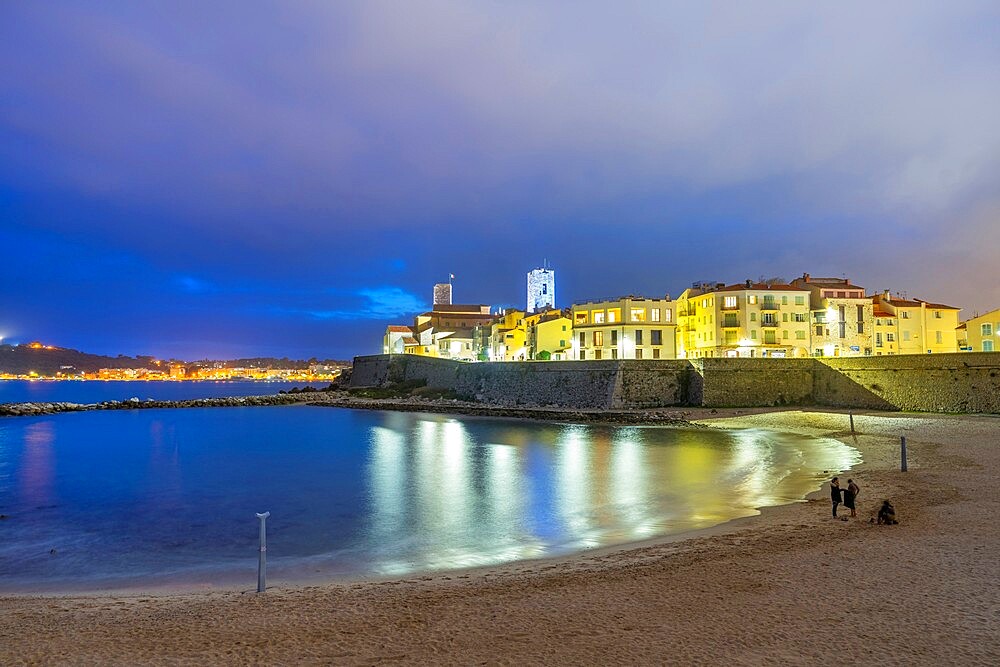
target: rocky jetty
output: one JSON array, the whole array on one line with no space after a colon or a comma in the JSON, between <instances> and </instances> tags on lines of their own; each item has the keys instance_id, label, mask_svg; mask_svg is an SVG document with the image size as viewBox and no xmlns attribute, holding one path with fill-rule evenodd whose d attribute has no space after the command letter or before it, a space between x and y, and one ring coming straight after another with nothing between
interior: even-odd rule
<instances>
[{"instance_id":1,"label":"rocky jetty","mask_svg":"<svg viewBox=\"0 0 1000 667\"><path fill-rule=\"evenodd\" d=\"M260 396L203 398L174 401L149 399L144 400L134 397L120 401L108 401L86 404L66 402L36 402L0 404L0 416L34 416L70 412L101 410L122 410L162 408L226 407L268 406L285 405L312 402L329 398L327 392L314 392L290 393Z\"/></svg>"}]
</instances>

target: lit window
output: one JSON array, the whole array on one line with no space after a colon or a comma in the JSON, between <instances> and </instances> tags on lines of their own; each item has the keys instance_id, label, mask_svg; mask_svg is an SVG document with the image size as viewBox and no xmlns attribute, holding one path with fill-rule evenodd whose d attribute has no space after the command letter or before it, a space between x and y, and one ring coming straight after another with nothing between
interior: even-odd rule
<instances>
[{"instance_id":1,"label":"lit window","mask_svg":"<svg viewBox=\"0 0 1000 667\"><path fill-rule=\"evenodd\" d=\"M608 309L607 314L607 321L610 323L621 322L620 309Z\"/></svg>"},{"instance_id":2,"label":"lit window","mask_svg":"<svg viewBox=\"0 0 1000 667\"><path fill-rule=\"evenodd\" d=\"M587 312L576 312L574 315L576 324L587 324Z\"/></svg>"},{"instance_id":3,"label":"lit window","mask_svg":"<svg viewBox=\"0 0 1000 667\"><path fill-rule=\"evenodd\" d=\"M758 299L757 295L753 294L752 294L748 296L747 301L748 299L748 304L752 304L753 305L758 303Z\"/></svg>"},{"instance_id":4,"label":"lit window","mask_svg":"<svg viewBox=\"0 0 1000 667\"><path fill-rule=\"evenodd\" d=\"M594 347L599 347L603 346L603 332L599 331L595 331L593 334L593 343Z\"/></svg>"},{"instance_id":5,"label":"lit window","mask_svg":"<svg viewBox=\"0 0 1000 667\"><path fill-rule=\"evenodd\" d=\"M631 308L630 311L630 315L631 321L636 322L646 322L646 313L645 309L641 308Z\"/></svg>"},{"instance_id":6,"label":"lit window","mask_svg":"<svg viewBox=\"0 0 1000 667\"><path fill-rule=\"evenodd\" d=\"M664 321L668 323L672 322L672 309L666 308L664 311ZM659 314L658 309L656 312L658 316Z\"/></svg>"},{"instance_id":7,"label":"lit window","mask_svg":"<svg viewBox=\"0 0 1000 667\"><path fill-rule=\"evenodd\" d=\"M725 296L724 299L724 308L733 308L737 307L737 296Z\"/></svg>"},{"instance_id":8,"label":"lit window","mask_svg":"<svg viewBox=\"0 0 1000 667\"><path fill-rule=\"evenodd\" d=\"M592 311L592 319L593 323L598 324L603 324L605 321L605 315L604 311Z\"/></svg>"},{"instance_id":9,"label":"lit window","mask_svg":"<svg viewBox=\"0 0 1000 667\"><path fill-rule=\"evenodd\" d=\"M652 308L654 309L650 309L650 320L654 322L660 322L660 309L656 308ZM669 321L669 309L668 312L668 317L667 321Z\"/></svg>"}]
</instances>

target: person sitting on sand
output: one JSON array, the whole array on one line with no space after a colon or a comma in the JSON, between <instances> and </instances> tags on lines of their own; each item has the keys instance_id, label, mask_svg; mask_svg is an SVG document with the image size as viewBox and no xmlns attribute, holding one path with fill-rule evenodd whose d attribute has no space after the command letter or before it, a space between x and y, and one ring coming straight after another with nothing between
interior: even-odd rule
<instances>
[{"instance_id":1,"label":"person sitting on sand","mask_svg":"<svg viewBox=\"0 0 1000 667\"><path fill-rule=\"evenodd\" d=\"M844 491L844 498L843 503L846 508L850 509L850 517L857 517L856 511L855 502L856 497L860 491L860 487L854 483L852 479L848 479L848 487Z\"/></svg>"},{"instance_id":2,"label":"person sitting on sand","mask_svg":"<svg viewBox=\"0 0 1000 667\"><path fill-rule=\"evenodd\" d=\"M833 477L830 484L832 507L832 514L833 518L837 519L837 509L842 500L842 491L839 485L839 477Z\"/></svg>"},{"instance_id":3,"label":"person sitting on sand","mask_svg":"<svg viewBox=\"0 0 1000 667\"><path fill-rule=\"evenodd\" d=\"M896 518L895 509L889 500L884 500L882 505L878 512L877 519L877 524L894 525L899 524Z\"/></svg>"}]
</instances>

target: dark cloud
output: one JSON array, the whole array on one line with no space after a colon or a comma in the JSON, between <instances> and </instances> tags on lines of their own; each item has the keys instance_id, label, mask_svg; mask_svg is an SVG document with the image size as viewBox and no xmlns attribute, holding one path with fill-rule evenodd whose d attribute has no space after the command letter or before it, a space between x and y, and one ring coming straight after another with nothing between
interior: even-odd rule
<instances>
[{"instance_id":1,"label":"dark cloud","mask_svg":"<svg viewBox=\"0 0 1000 667\"><path fill-rule=\"evenodd\" d=\"M456 297L462 301L520 304L525 271L546 258L558 269L560 301L627 292L676 293L692 280L844 273L873 289L891 288L979 311L1000 305L1000 279L995 277L1000 181L1000 138L993 119L1000 100L1000 12L994 3L628 3L286 3L103 3L5 3L0 29L0 208L5 254L46 256L46 264L3 266L0 279L24 286L0 324L33 337L70 338L82 346L145 345L151 350L291 349L342 356L375 350L382 324L426 303L432 283L456 272Z\"/></svg>"}]
</instances>

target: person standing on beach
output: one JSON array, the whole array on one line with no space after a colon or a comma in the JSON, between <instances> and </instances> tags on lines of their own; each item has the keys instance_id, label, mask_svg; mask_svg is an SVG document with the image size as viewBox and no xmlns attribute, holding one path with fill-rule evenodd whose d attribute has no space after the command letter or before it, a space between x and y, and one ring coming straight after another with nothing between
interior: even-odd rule
<instances>
[{"instance_id":1,"label":"person standing on beach","mask_svg":"<svg viewBox=\"0 0 1000 667\"><path fill-rule=\"evenodd\" d=\"M854 483L852 479L848 479L848 486L844 493L844 504L846 508L850 509L850 517L857 517L855 502L856 497L860 491L860 487Z\"/></svg>"},{"instance_id":2,"label":"person standing on beach","mask_svg":"<svg viewBox=\"0 0 1000 667\"><path fill-rule=\"evenodd\" d=\"M831 481L831 490L832 512L833 518L837 519L837 509L842 501L842 491L839 485L839 477L834 477Z\"/></svg>"}]
</instances>

